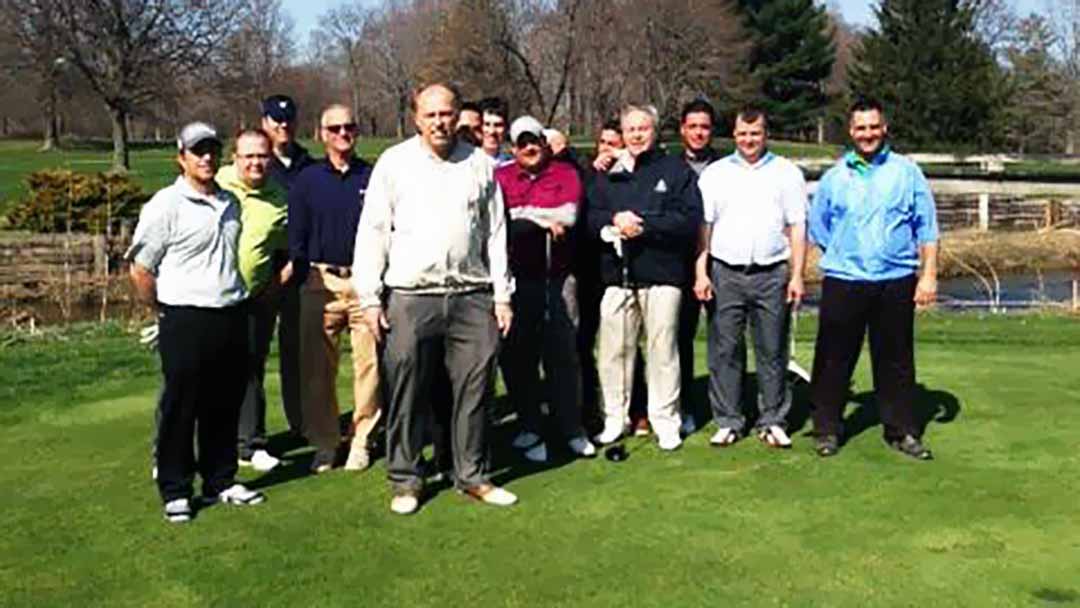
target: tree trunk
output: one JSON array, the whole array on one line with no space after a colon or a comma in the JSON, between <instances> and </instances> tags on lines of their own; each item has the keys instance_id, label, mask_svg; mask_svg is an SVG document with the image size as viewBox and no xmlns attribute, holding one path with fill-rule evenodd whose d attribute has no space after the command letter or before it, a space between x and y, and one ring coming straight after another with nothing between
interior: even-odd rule
<instances>
[{"instance_id":1,"label":"tree trunk","mask_svg":"<svg viewBox=\"0 0 1080 608\"><path fill-rule=\"evenodd\" d=\"M57 97L55 87L51 86L49 91L45 97L42 109L43 113L42 117L43 121L43 141L39 151L49 151L58 147L58 140Z\"/></svg>"},{"instance_id":2,"label":"tree trunk","mask_svg":"<svg viewBox=\"0 0 1080 608\"><path fill-rule=\"evenodd\" d=\"M1075 155L1075 134L1073 129L1066 127L1066 136L1065 155Z\"/></svg>"},{"instance_id":3,"label":"tree trunk","mask_svg":"<svg viewBox=\"0 0 1080 608\"><path fill-rule=\"evenodd\" d=\"M107 108L112 122L113 156L112 170L118 172L126 172L130 169L127 125L128 111L119 103L114 105L110 103Z\"/></svg>"}]
</instances>

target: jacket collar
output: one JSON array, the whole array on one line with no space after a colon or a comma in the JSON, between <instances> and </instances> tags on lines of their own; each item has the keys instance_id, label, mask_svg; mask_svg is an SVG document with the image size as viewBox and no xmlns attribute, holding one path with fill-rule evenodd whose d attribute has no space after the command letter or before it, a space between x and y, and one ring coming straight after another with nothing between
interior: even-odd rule
<instances>
[{"instance_id":1,"label":"jacket collar","mask_svg":"<svg viewBox=\"0 0 1080 608\"><path fill-rule=\"evenodd\" d=\"M858 153L853 149L849 149L845 154L844 159L846 165L851 169L860 175L865 175L875 168L880 166L886 162L891 152L890 144L885 144L872 159L868 160Z\"/></svg>"}]
</instances>

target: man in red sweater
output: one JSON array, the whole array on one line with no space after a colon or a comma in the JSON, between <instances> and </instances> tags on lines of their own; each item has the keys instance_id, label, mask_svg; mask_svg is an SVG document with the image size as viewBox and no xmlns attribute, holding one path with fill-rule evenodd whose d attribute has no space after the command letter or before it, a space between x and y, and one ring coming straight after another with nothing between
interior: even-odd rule
<instances>
[{"instance_id":1,"label":"man in red sweater","mask_svg":"<svg viewBox=\"0 0 1080 608\"><path fill-rule=\"evenodd\" d=\"M515 320L505 345L501 366L510 397L517 410L522 431L513 442L514 447L525 450L525 458L535 462L546 462L548 457L540 400L545 393L541 388L538 367L542 361L548 386L549 410L557 422L560 437L575 455L592 458L596 452L582 427L580 367L576 348L578 317L575 279L571 272L574 249L571 229L577 221L584 190L575 168L568 163L552 162L541 124L534 117L524 116L514 120L510 130L514 161L496 170L495 177L502 191L509 219L509 265L517 286L512 298Z\"/></svg>"}]
</instances>

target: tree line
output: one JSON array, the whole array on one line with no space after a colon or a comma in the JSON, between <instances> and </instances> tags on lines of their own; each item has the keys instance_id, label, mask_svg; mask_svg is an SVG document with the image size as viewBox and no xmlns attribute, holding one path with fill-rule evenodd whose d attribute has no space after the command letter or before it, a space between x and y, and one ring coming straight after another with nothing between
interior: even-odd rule
<instances>
[{"instance_id":1,"label":"tree line","mask_svg":"<svg viewBox=\"0 0 1080 608\"><path fill-rule=\"evenodd\" d=\"M62 135L111 139L116 167L128 167L130 141L170 139L177 126L192 118L210 119L226 131L249 124L257 117L257 100L274 92L287 92L301 104L306 127L314 131L316 108L341 99L352 106L366 134L402 137L412 131L408 110L410 92L420 83L441 80L456 82L468 99L496 95L508 99L514 115L528 112L573 134L586 134L628 101L655 103L667 125L674 125L680 105L696 97L710 100L726 116L747 102L765 107L775 136L804 141L842 141L844 108L856 94L878 96L890 109L893 136L912 146L1073 153L1080 105L1080 0L1059 0L1050 15L1016 15L1004 0L882 0L876 9L877 25L856 29L816 0L386 0L376 5L348 0L318 17L319 26L302 41L279 0L0 0L0 82L0 135L39 135L45 149L56 145Z\"/></svg>"}]
</instances>

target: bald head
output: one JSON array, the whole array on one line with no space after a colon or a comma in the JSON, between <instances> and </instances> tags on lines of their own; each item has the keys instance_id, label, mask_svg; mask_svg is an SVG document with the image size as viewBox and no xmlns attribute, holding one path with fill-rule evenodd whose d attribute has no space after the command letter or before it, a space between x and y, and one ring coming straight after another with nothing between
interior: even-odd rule
<instances>
[{"instance_id":1,"label":"bald head","mask_svg":"<svg viewBox=\"0 0 1080 608\"><path fill-rule=\"evenodd\" d=\"M422 88L414 95L413 100L416 127L424 144L439 157L447 158L455 145L455 127L458 117L458 104L460 98L452 87L442 84L434 84Z\"/></svg>"}]
</instances>

